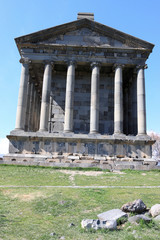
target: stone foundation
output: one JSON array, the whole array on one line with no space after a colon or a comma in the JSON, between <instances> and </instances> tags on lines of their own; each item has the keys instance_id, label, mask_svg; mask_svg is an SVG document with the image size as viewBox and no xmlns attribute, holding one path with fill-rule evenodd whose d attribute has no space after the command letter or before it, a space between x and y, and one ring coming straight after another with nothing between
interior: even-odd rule
<instances>
[{"instance_id":1,"label":"stone foundation","mask_svg":"<svg viewBox=\"0 0 160 240\"><path fill-rule=\"evenodd\" d=\"M10 141L9 152L0 163L31 165L50 166L69 167L98 167L104 169L114 170L129 169L149 170L158 168L155 161L151 159L151 148L153 141L147 136L136 136L114 135L86 134L61 133L57 134L43 132L31 133L33 132L14 131L7 137Z\"/></svg>"}]
</instances>

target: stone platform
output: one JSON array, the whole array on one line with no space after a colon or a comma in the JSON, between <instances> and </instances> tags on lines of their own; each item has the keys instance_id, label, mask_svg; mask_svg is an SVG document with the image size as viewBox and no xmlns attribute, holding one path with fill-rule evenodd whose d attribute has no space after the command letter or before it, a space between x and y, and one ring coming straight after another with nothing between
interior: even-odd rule
<instances>
[{"instance_id":1,"label":"stone platform","mask_svg":"<svg viewBox=\"0 0 160 240\"><path fill-rule=\"evenodd\" d=\"M145 170L158 169L157 162L151 159L151 149L153 142L147 135L143 136L110 135L90 134L59 133L37 132L12 131L11 135L7 136L10 142L9 151L10 153L4 156L4 160L0 162L1 163L13 164L28 165L53 166L66 167L98 167L102 169L116 170L127 169Z\"/></svg>"}]
</instances>

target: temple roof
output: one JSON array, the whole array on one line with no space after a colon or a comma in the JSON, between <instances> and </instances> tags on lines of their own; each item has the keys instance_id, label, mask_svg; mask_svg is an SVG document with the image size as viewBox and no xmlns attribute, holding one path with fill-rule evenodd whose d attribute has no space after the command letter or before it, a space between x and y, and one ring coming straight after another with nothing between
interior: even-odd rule
<instances>
[{"instance_id":1,"label":"temple roof","mask_svg":"<svg viewBox=\"0 0 160 240\"><path fill-rule=\"evenodd\" d=\"M89 47L111 49L117 48L121 51L126 50L131 50L129 49L146 52L146 59L154 47L153 44L130 35L95 21L92 19L84 17L75 21L67 23L46 29L26 35L16 38L15 39L18 48L20 53L22 48L41 48L48 47L52 48L57 47L62 47L60 46L66 47L70 46L74 48L75 47Z\"/></svg>"}]
</instances>

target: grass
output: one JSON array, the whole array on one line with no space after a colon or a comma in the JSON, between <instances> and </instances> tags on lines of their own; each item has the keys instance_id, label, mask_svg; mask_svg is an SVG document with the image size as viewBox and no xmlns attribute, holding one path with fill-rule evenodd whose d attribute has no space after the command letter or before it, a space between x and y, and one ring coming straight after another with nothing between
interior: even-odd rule
<instances>
[{"instance_id":1,"label":"grass","mask_svg":"<svg viewBox=\"0 0 160 240\"><path fill-rule=\"evenodd\" d=\"M138 225L132 225L127 223L116 231L86 231L80 228L80 221L85 218L97 218L97 214L115 208L119 208L126 202L141 198L149 208L160 201L160 189L96 189L81 189L59 188L39 188L38 185L68 185L73 184L69 174L62 173L52 168L43 168L7 166L0 166L0 185L13 185L17 186L24 185L33 185L36 187L26 188L12 188L10 187L0 188L0 240L44 240L59 239L64 235L66 240L83 240L97 239L118 240L132 240L141 238L145 240L160 239L160 224L152 222L147 226L143 221ZM81 175L75 175L74 182L87 185L92 184L98 184L98 179L104 185L114 185L118 184L118 180L115 181L115 175L119 180L119 185L125 184L125 181L133 187L133 178L136 185L149 183L148 179L152 179L151 184L155 185L156 181L160 180L160 171L142 172L126 171L124 175L103 172L102 175L96 177ZM74 223L75 226L70 227L69 223ZM148 175L142 175L144 173Z\"/></svg>"},{"instance_id":2,"label":"grass","mask_svg":"<svg viewBox=\"0 0 160 240\"><path fill-rule=\"evenodd\" d=\"M30 186L58 186L56 185L63 186L73 185L86 186L84 185L93 186L160 186L160 170L152 171L135 171L127 170L123 171L124 174L113 173L106 171L100 171L103 173L95 177L96 176L89 176L77 174L74 177L74 182L71 180L70 175L59 171L63 168L60 169L48 167L49 168L42 167L28 166L16 166L12 165L10 166L0 165L0 185L14 185L19 186L23 185ZM87 169L87 171L96 170L98 169L94 168L96 169ZM79 169L72 169L73 173ZM85 170L81 169L81 172Z\"/></svg>"}]
</instances>

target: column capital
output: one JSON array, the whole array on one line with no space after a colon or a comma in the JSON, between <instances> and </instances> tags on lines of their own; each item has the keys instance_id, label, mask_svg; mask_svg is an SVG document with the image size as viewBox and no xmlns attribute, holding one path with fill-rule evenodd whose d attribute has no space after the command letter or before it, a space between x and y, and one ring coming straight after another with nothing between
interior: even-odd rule
<instances>
[{"instance_id":1,"label":"column capital","mask_svg":"<svg viewBox=\"0 0 160 240\"><path fill-rule=\"evenodd\" d=\"M147 69L148 67L148 65L146 64L142 65L137 65L136 68L137 72L139 69Z\"/></svg>"},{"instance_id":2,"label":"column capital","mask_svg":"<svg viewBox=\"0 0 160 240\"><path fill-rule=\"evenodd\" d=\"M90 66L92 67L90 68L99 67L100 69L101 63L99 62L91 62Z\"/></svg>"},{"instance_id":3,"label":"column capital","mask_svg":"<svg viewBox=\"0 0 160 240\"><path fill-rule=\"evenodd\" d=\"M115 69L119 67L123 69L125 66L124 64L119 64L117 63L113 65L113 69L115 72Z\"/></svg>"},{"instance_id":4,"label":"column capital","mask_svg":"<svg viewBox=\"0 0 160 240\"><path fill-rule=\"evenodd\" d=\"M18 61L23 64L29 64L33 62L30 60L30 59L22 58Z\"/></svg>"},{"instance_id":5,"label":"column capital","mask_svg":"<svg viewBox=\"0 0 160 240\"><path fill-rule=\"evenodd\" d=\"M43 60L43 64L46 65L51 65L53 69L54 65L54 61L50 60Z\"/></svg>"},{"instance_id":6,"label":"column capital","mask_svg":"<svg viewBox=\"0 0 160 240\"><path fill-rule=\"evenodd\" d=\"M74 60L67 60L66 62L67 66L74 65L76 67L77 66L77 62Z\"/></svg>"}]
</instances>

